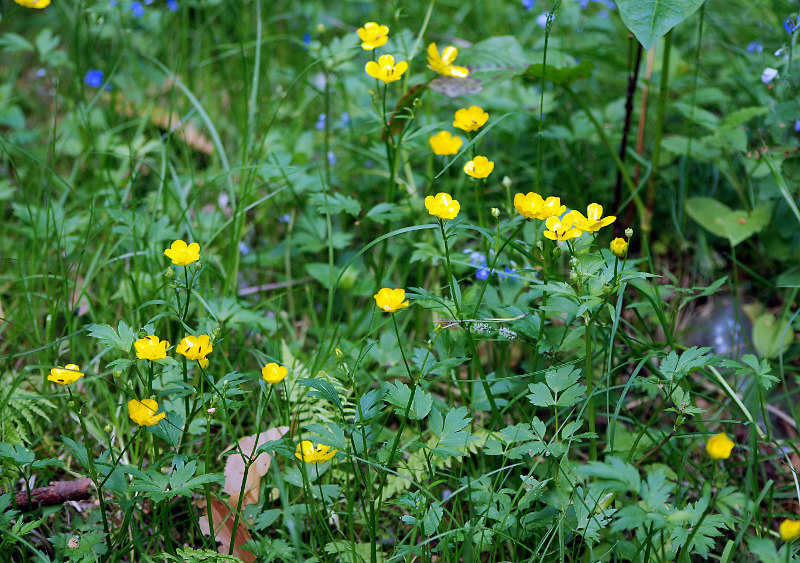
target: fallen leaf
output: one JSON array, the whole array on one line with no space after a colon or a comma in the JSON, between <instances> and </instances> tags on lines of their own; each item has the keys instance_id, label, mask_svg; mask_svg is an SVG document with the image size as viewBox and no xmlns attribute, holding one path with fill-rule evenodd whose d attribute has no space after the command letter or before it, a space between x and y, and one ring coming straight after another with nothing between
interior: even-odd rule
<instances>
[{"instance_id":1,"label":"fallen leaf","mask_svg":"<svg viewBox=\"0 0 800 563\"><path fill-rule=\"evenodd\" d=\"M232 541L234 546L232 554L240 559L245 563L255 563L257 557L253 553L239 548L253 539L243 518L239 518L237 525L236 533L234 539L233 530L235 516L228 507L220 500L216 498L211 498L211 511L216 533L214 538L221 544L218 548L218 554L229 554ZM207 512L197 520L203 534L210 535Z\"/></svg>"},{"instance_id":2,"label":"fallen leaf","mask_svg":"<svg viewBox=\"0 0 800 563\"><path fill-rule=\"evenodd\" d=\"M279 440L290 428L286 426L281 427L273 428L259 434L241 438L238 443L241 453L236 452L228 456L224 472L225 480L223 491L231 496L229 503L233 506L238 505L239 497L242 490L242 483L246 480L242 505L258 503L261 477L267 473L273 457L264 451L257 456L245 476L246 459L250 459L259 446L267 442Z\"/></svg>"}]
</instances>

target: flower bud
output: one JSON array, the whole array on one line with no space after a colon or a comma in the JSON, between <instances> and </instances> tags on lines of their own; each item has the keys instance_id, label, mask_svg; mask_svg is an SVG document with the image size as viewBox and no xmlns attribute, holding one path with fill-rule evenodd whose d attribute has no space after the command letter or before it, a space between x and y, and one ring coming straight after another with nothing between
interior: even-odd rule
<instances>
[{"instance_id":1,"label":"flower bud","mask_svg":"<svg viewBox=\"0 0 800 563\"><path fill-rule=\"evenodd\" d=\"M559 258L563 253L562 249L557 246L553 248L552 254L553 258Z\"/></svg>"},{"instance_id":2,"label":"flower bud","mask_svg":"<svg viewBox=\"0 0 800 563\"><path fill-rule=\"evenodd\" d=\"M376 93L375 89L370 89L368 90L368 94L370 97L374 97L376 94Z\"/></svg>"},{"instance_id":3,"label":"flower bud","mask_svg":"<svg viewBox=\"0 0 800 563\"><path fill-rule=\"evenodd\" d=\"M113 375L114 378L118 378L121 377L122 373L122 371L118 369L116 370L114 370Z\"/></svg>"},{"instance_id":4,"label":"flower bud","mask_svg":"<svg viewBox=\"0 0 800 563\"><path fill-rule=\"evenodd\" d=\"M110 434L112 431L113 430L113 426L110 424L108 424L104 426L104 431L108 434Z\"/></svg>"},{"instance_id":5,"label":"flower bud","mask_svg":"<svg viewBox=\"0 0 800 563\"><path fill-rule=\"evenodd\" d=\"M502 184L506 189L510 188L513 182L512 181L510 177L506 176L504 176L502 180Z\"/></svg>"},{"instance_id":6,"label":"flower bud","mask_svg":"<svg viewBox=\"0 0 800 563\"><path fill-rule=\"evenodd\" d=\"M143 339L147 337L148 336L148 332L143 328L138 331L137 336L139 339Z\"/></svg>"},{"instance_id":7,"label":"flower bud","mask_svg":"<svg viewBox=\"0 0 800 563\"><path fill-rule=\"evenodd\" d=\"M337 359L341 359L343 358L343 354L342 350L337 347L334 352L335 356Z\"/></svg>"},{"instance_id":8,"label":"flower bud","mask_svg":"<svg viewBox=\"0 0 800 563\"><path fill-rule=\"evenodd\" d=\"M176 289L179 287L179 283L177 281L173 281L172 283L171 281L170 288L172 289Z\"/></svg>"},{"instance_id":9,"label":"flower bud","mask_svg":"<svg viewBox=\"0 0 800 563\"><path fill-rule=\"evenodd\" d=\"M631 238L633 236L634 232L632 228L629 227L625 229L624 233L627 238Z\"/></svg>"},{"instance_id":10,"label":"flower bud","mask_svg":"<svg viewBox=\"0 0 800 563\"><path fill-rule=\"evenodd\" d=\"M324 23L320 22L317 24L315 29L318 34L321 34L325 32L326 31L326 27Z\"/></svg>"},{"instance_id":11,"label":"flower bud","mask_svg":"<svg viewBox=\"0 0 800 563\"><path fill-rule=\"evenodd\" d=\"M202 268L202 264L201 261L197 260L193 265L196 272Z\"/></svg>"},{"instance_id":12,"label":"flower bud","mask_svg":"<svg viewBox=\"0 0 800 563\"><path fill-rule=\"evenodd\" d=\"M541 241L537 241L536 246L540 251L543 251L543 242Z\"/></svg>"},{"instance_id":13,"label":"flower bud","mask_svg":"<svg viewBox=\"0 0 800 563\"><path fill-rule=\"evenodd\" d=\"M574 270L570 270L569 277L572 280L576 280L578 277L578 275L576 271Z\"/></svg>"},{"instance_id":14,"label":"flower bud","mask_svg":"<svg viewBox=\"0 0 800 563\"><path fill-rule=\"evenodd\" d=\"M207 411L208 414L214 414L216 412L216 408L214 407L210 407L212 408L208 408Z\"/></svg>"},{"instance_id":15,"label":"flower bud","mask_svg":"<svg viewBox=\"0 0 800 563\"><path fill-rule=\"evenodd\" d=\"M212 339L215 341L219 339L221 335L221 329L218 327L212 331Z\"/></svg>"},{"instance_id":16,"label":"flower bud","mask_svg":"<svg viewBox=\"0 0 800 563\"><path fill-rule=\"evenodd\" d=\"M170 267L169 267L164 274L164 276L166 279L170 279L174 278L175 274L174 270Z\"/></svg>"},{"instance_id":17,"label":"flower bud","mask_svg":"<svg viewBox=\"0 0 800 563\"><path fill-rule=\"evenodd\" d=\"M68 401L67 405L70 409L74 409L75 404L74 401L70 401L72 400Z\"/></svg>"},{"instance_id":18,"label":"flower bud","mask_svg":"<svg viewBox=\"0 0 800 563\"><path fill-rule=\"evenodd\" d=\"M491 209L491 213L494 218L498 218L500 214L500 212L499 208L494 207L492 208Z\"/></svg>"},{"instance_id":19,"label":"flower bud","mask_svg":"<svg viewBox=\"0 0 800 563\"><path fill-rule=\"evenodd\" d=\"M422 101L421 98L415 98L413 102L413 106L415 107L419 107L422 105Z\"/></svg>"}]
</instances>

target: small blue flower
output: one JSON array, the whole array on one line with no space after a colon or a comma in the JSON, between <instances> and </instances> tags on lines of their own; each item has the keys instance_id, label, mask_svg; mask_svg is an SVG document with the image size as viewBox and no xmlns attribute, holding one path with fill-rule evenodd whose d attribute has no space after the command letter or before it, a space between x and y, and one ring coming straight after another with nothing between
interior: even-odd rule
<instances>
[{"instance_id":1,"label":"small blue flower","mask_svg":"<svg viewBox=\"0 0 800 563\"><path fill-rule=\"evenodd\" d=\"M348 112L344 112L341 116L340 124L342 127L346 127L350 122L350 116Z\"/></svg>"},{"instance_id":2,"label":"small blue flower","mask_svg":"<svg viewBox=\"0 0 800 563\"><path fill-rule=\"evenodd\" d=\"M546 12L541 14L536 18L536 22L540 27L545 28L547 25L549 17L549 13Z\"/></svg>"},{"instance_id":3,"label":"small blue flower","mask_svg":"<svg viewBox=\"0 0 800 563\"><path fill-rule=\"evenodd\" d=\"M239 246L239 250L241 255L246 255L251 252L251 249L247 243L243 241L240 241Z\"/></svg>"},{"instance_id":4,"label":"small blue flower","mask_svg":"<svg viewBox=\"0 0 800 563\"><path fill-rule=\"evenodd\" d=\"M326 119L326 115L325 113L321 113L318 117L315 127L318 130L323 130L325 127Z\"/></svg>"},{"instance_id":5,"label":"small blue flower","mask_svg":"<svg viewBox=\"0 0 800 563\"><path fill-rule=\"evenodd\" d=\"M761 53L763 50L763 46L761 42L756 40L749 43L746 49L749 53Z\"/></svg>"},{"instance_id":6,"label":"small blue flower","mask_svg":"<svg viewBox=\"0 0 800 563\"><path fill-rule=\"evenodd\" d=\"M84 79L84 83L89 86L93 88L99 88L102 86L104 78L104 74L102 70L90 69L86 72Z\"/></svg>"},{"instance_id":7,"label":"small blue flower","mask_svg":"<svg viewBox=\"0 0 800 563\"><path fill-rule=\"evenodd\" d=\"M310 33L304 33L302 39L303 43L305 46L309 46L312 40L312 37Z\"/></svg>"},{"instance_id":8,"label":"small blue flower","mask_svg":"<svg viewBox=\"0 0 800 563\"><path fill-rule=\"evenodd\" d=\"M798 27L797 15L793 14L785 19L783 22L783 26L787 34L793 34Z\"/></svg>"},{"instance_id":9,"label":"small blue flower","mask_svg":"<svg viewBox=\"0 0 800 563\"><path fill-rule=\"evenodd\" d=\"M328 151L327 156L328 161L329 165L335 165L337 161L337 159L333 151Z\"/></svg>"},{"instance_id":10,"label":"small blue flower","mask_svg":"<svg viewBox=\"0 0 800 563\"><path fill-rule=\"evenodd\" d=\"M588 7L589 1L590 0L576 0L579 4L581 9L584 10Z\"/></svg>"},{"instance_id":11,"label":"small blue flower","mask_svg":"<svg viewBox=\"0 0 800 563\"><path fill-rule=\"evenodd\" d=\"M177 1L178 0L167 0L167 5L169 9L173 12L178 11L179 7Z\"/></svg>"},{"instance_id":12,"label":"small blue flower","mask_svg":"<svg viewBox=\"0 0 800 563\"><path fill-rule=\"evenodd\" d=\"M778 70L770 67L766 67L762 72L761 77L761 81L765 84L769 84L778 74Z\"/></svg>"},{"instance_id":13,"label":"small blue flower","mask_svg":"<svg viewBox=\"0 0 800 563\"><path fill-rule=\"evenodd\" d=\"M535 3L535 0L522 0L522 4L525 9L528 10L532 9Z\"/></svg>"},{"instance_id":14,"label":"small blue flower","mask_svg":"<svg viewBox=\"0 0 800 563\"><path fill-rule=\"evenodd\" d=\"M479 280L484 281L489 278L490 273L488 268L482 268L476 273L476 278Z\"/></svg>"},{"instance_id":15,"label":"small blue flower","mask_svg":"<svg viewBox=\"0 0 800 563\"><path fill-rule=\"evenodd\" d=\"M150 5L152 4L154 0L144 0L144 4L146 5Z\"/></svg>"},{"instance_id":16,"label":"small blue flower","mask_svg":"<svg viewBox=\"0 0 800 563\"><path fill-rule=\"evenodd\" d=\"M135 17L139 18L144 15L144 8L141 2L137 1L133 1L130 6L132 12Z\"/></svg>"},{"instance_id":17,"label":"small blue flower","mask_svg":"<svg viewBox=\"0 0 800 563\"><path fill-rule=\"evenodd\" d=\"M285 223L287 224L289 223L291 219L290 214L287 213L280 217L279 220L281 223Z\"/></svg>"},{"instance_id":18,"label":"small blue flower","mask_svg":"<svg viewBox=\"0 0 800 563\"><path fill-rule=\"evenodd\" d=\"M794 123L793 131L796 133L800 132L800 120L796 120Z\"/></svg>"}]
</instances>

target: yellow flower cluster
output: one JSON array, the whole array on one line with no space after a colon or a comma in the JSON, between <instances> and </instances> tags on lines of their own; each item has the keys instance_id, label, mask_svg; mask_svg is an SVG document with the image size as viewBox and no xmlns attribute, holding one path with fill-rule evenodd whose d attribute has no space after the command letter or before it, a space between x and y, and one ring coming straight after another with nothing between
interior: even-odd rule
<instances>
[{"instance_id":1,"label":"yellow flower cluster","mask_svg":"<svg viewBox=\"0 0 800 563\"><path fill-rule=\"evenodd\" d=\"M543 234L548 239L562 241L579 237L585 232L595 232L617 220L615 216L603 217L603 207L599 204L593 203L588 206L586 216L575 210L570 211L565 214L566 206L561 204L560 198L553 196L545 198L534 192L530 192L526 194L516 193L514 200L515 209L526 219L534 219L545 220L546 229ZM625 246L624 250L616 240L612 244L611 250L619 256L627 250L627 244L624 240L619 239Z\"/></svg>"},{"instance_id":2,"label":"yellow flower cluster","mask_svg":"<svg viewBox=\"0 0 800 563\"><path fill-rule=\"evenodd\" d=\"M469 76L469 69L459 66L453 64L458 54L457 48L453 46L446 46L440 54L436 43L431 43L427 51L429 68L442 75L457 78L463 78ZM399 80L409 67L406 61L396 61L392 55L386 54L380 56L377 61L369 61L365 66L365 71L368 75L381 81L386 84ZM371 51L386 44L388 39L389 27L375 22L368 22L356 30L363 50Z\"/></svg>"}]
</instances>

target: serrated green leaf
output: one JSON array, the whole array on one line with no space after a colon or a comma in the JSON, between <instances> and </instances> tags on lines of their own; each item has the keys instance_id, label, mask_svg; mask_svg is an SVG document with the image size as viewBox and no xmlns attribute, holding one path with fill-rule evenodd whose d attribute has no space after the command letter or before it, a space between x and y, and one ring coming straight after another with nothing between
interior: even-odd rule
<instances>
[{"instance_id":1,"label":"serrated green leaf","mask_svg":"<svg viewBox=\"0 0 800 563\"><path fill-rule=\"evenodd\" d=\"M639 493L640 487L640 477L637 469L630 464L616 457L609 457L605 462L595 461L591 461L581 466L576 468L576 472L583 476L594 477L599 484L608 489L613 491Z\"/></svg>"},{"instance_id":2,"label":"serrated green leaf","mask_svg":"<svg viewBox=\"0 0 800 563\"><path fill-rule=\"evenodd\" d=\"M334 386L326 381L315 379L306 378L298 380L298 384L302 386L310 387L315 390L308 393L309 396L322 398L328 400L341 409L342 405L337 392Z\"/></svg>"}]
</instances>

